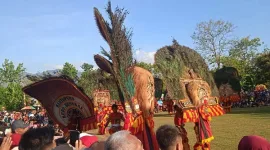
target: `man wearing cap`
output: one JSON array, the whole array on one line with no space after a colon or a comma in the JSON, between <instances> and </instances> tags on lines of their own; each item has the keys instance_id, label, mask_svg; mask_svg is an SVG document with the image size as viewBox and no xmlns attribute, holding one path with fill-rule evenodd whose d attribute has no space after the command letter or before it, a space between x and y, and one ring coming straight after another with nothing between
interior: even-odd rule
<instances>
[{"instance_id":1,"label":"man wearing cap","mask_svg":"<svg viewBox=\"0 0 270 150\"><path fill-rule=\"evenodd\" d=\"M13 142L11 148L18 146L21 139L22 134L24 134L27 130L28 125L26 124L21 120L17 120L13 121L13 122L11 126L12 132L11 138Z\"/></svg>"}]
</instances>

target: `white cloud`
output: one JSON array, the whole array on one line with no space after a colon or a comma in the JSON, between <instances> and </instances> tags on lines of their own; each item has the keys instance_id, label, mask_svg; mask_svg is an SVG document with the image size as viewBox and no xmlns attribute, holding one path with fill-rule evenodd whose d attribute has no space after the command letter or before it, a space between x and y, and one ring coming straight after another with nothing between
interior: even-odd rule
<instances>
[{"instance_id":1,"label":"white cloud","mask_svg":"<svg viewBox=\"0 0 270 150\"><path fill-rule=\"evenodd\" d=\"M44 67L45 70L52 70L59 69L63 69L63 64L45 64ZM76 63L68 62L73 65L74 65L77 70L79 71L83 71L81 67L83 63L86 63L84 62L74 62Z\"/></svg>"},{"instance_id":2,"label":"white cloud","mask_svg":"<svg viewBox=\"0 0 270 150\"><path fill-rule=\"evenodd\" d=\"M139 62L151 63L152 65L154 62L154 56L156 52L148 52L140 50L136 50L135 55L135 59Z\"/></svg>"},{"instance_id":3,"label":"white cloud","mask_svg":"<svg viewBox=\"0 0 270 150\"><path fill-rule=\"evenodd\" d=\"M45 70L49 70L62 69L63 67L63 65L57 64L44 64L44 72Z\"/></svg>"}]
</instances>

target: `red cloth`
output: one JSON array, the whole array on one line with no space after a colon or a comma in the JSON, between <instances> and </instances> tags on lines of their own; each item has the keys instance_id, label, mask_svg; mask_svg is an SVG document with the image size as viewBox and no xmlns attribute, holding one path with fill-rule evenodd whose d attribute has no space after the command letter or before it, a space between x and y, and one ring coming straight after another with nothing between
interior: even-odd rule
<instances>
[{"instance_id":1,"label":"red cloth","mask_svg":"<svg viewBox=\"0 0 270 150\"><path fill-rule=\"evenodd\" d=\"M98 141L98 138L95 136L85 133L81 133L80 136L80 140L83 142L81 143L87 147L89 147L93 144Z\"/></svg>"},{"instance_id":2,"label":"red cloth","mask_svg":"<svg viewBox=\"0 0 270 150\"><path fill-rule=\"evenodd\" d=\"M146 124L144 124L144 130L142 132L138 132L135 136L142 142L144 149L145 150L150 150L150 144L153 146L153 150L159 150L159 148L156 138L155 134L153 130L153 129L150 128L150 133L149 133L151 137L152 143L149 143L151 142L148 139L147 132L145 128L146 126Z\"/></svg>"},{"instance_id":3,"label":"red cloth","mask_svg":"<svg viewBox=\"0 0 270 150\"><path fill-rule=\"evenodd\" d=\"M183 120L183 114L179 113L181 112L176 112L174 119L174 124L177 126L181 126L183 123L184 125Z\"/></svg>"},{"instance_id":4,"label":"red cloth","mask_svg":"<svg viewBox=\"0 0 270 150\"><path fill-rule=\"evenodd\" d=\"M111 124L120 124L121 122L122 117L123 119L123 115L121 113L117 112L115 113L111 113L109 116L110 121L111 119Z\"/></svg>"},{"instance_id":5,"label":"red cloth","mask_svg":"<svg viewBox=\"0 0 270 150\"><path fill-rule=\"evenodd\" d=\"M168 112L169 113L173 112L173 102L174 101L170 100L167 102Z\"/></svg>"},{"instance_id":6,"label":"red cloth","mask_svg":"<svg viewBox=\"0 0 270 150\"><path fill-rule=\"evenodd\" d=\"M270 150L270 145L269 141L268 141L265 139L259 136L244 136L239 143L238 148L238 150Z\"/></svg>"},{"instance_id":7,"label":"red cloth","mask_svg":"<svg viewBox=\"0 0 270 150\"><path fill-rule=\"evenodd\" d=\"M12 141L12 146L18 146L21 139L21 136L23 135L15 133L11 135L11 138L13 142Z\"/></svg>"},{"instance_id":8,"label":"red cloth","mask_svg":"<svg viewBox=\"0 0 270 150\"><path fill-rule=\"evenodd\" d=\"M211 116L209 112L208 113L208 109L207 105L203 105L199 108L198 109L199 119L198 123L199 131L199 142L206 143L211 143L209 142L213 140L213 137L210 124Z\"/></svg>"}]
</instances>

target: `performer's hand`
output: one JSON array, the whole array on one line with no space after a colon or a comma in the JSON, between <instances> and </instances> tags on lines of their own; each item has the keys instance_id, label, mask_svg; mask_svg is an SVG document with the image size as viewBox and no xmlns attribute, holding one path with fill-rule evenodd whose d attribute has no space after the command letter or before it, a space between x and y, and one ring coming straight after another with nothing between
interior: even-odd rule
<instances>
[{"instance_id":1,"label":"performer's hand","mask_svg":"<svg viewBox=\"0 0 270 150\"><path fill-rule=\"evenodd\" d=\"M3 140L3 141L0 147L0 150L9 150L12 144L11 137L5 137Z\"/></svg>"},{"instance_id":2,"label":"performer's hand","mask_svg":"<svg viewBox=\"0 0 270 150\"><path fill-rule=\"evenodd\" d=\"M81 150L87 147L83 145L81 140L77 140L75 143L75 149L77 150Z\"/></svg>"}]
</instances>

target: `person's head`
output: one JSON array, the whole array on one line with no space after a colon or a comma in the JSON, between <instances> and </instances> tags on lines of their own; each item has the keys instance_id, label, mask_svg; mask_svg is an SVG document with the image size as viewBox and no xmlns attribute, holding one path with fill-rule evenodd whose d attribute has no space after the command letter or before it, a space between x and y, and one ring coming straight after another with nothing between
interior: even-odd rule
<instances>
[{"instance_id":1,"label":"person's head","mask_svg":"<svg viewBox=\"0 0 270 150\"><path fill-rule=\"evenodd\" d=\"M96 142L93 144L87 149L85 150L104 150L105 146L105 141L100 141Z\"/></svg>"},{"instance_id":2,"label":"person's head","mask_svg":"<svg viewBox=\"0 0 270 150\"><path fill-rule=\"evenodd\" d=\"M47 127L43 127L43 128L30 129L22 135L21 142L20 140L19 146L19 150L50 150L56 147L56 144L54 140L54 130L51 128Z\"/></svg>"},{"instance_id":3,"label":"person's head","mask_svg":"<svg viewBox=\"0 0 270 150\"><path fill-rule=\"evenodd\" d=\"M178 112L181 112L182 110L178 105L174 105L174 110Z\"/></svg>"},{"instance_id":4,"label":"person's head","mask_svg":"<svg viewBox=\"0 0 270 150\"><path fill-rule=\"evenodd\" d=\"M138 138L133 135L131 135L129 131L123 130L121 131L119 131L113 134L107 139L105 143L105 147L104 150L132 150L134 149L139 150L143 150L143 147L141 142Z\"/></svg>"},{"instance_id":5,"label":"person's head","mask_svg":"<svg viewBox=\"0 0 270 150\"><path fill-rule=\"evenodd\" d=\"M117 112L118 108L119 107L115 104L113 104L112 107L112 109L114 113Z\"/></svg>"},{"instance_id":6,"label":"person's head","mask_svg":"<svg viewBox=\"0 0 270 150\"><path fill-rule=\"evenodd\" d=\"M55 128L59 128L59 124L55 124L54 126Z\"/></svg>"},{"instance_id":7,"label":"person's head","mask_svg":"<svg viewBox=\"0 0 270 150\"><path fill-rule=\"evenodd\" d=\"M169 125L162 125L164 126L160 126L156 132L156 138L158 143L161 150L183 150L182 139L179 131L176 127Z\"/></svg>"},{"instance_id":8,"label":"person's head","mask_svg":"<svg viewBox=\"0 0 270 150\"><path fill-rule=\"evenodd\" d=\"M259 136L244 136L240 141L238 146L238 150L269 150L270 148L270 143L265 139Z\"/></svg>"},{"instance_id":9,"label":"person's head","mask_svg":"<svg viewBox=\"0 0 270 150\"><path fill-rule=\"evenodd\" d=\"M23 134L27 131L27 129L28 125L26 124L21 120L15 120L11 125L12 133Z\"/></svg>"}]
</instances>

